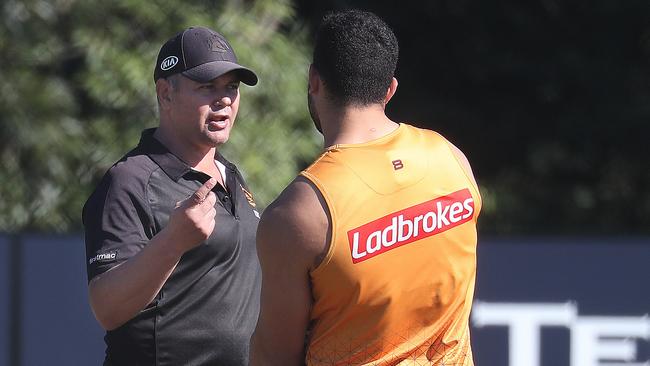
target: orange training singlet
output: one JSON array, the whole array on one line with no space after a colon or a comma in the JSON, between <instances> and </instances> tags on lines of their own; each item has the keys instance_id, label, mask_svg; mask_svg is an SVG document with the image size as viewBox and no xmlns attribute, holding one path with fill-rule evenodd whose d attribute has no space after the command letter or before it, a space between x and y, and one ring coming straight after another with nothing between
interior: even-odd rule
<instances>
[{"instance_id":1,"label":"orange training singlet","mask_svg":"<svg viewBox=\"0 0 650 366\"><path fill-rule=\"evenodd\" d=\"M310 273L314 301L311 313L312 324L306 358L307 365L422 365L473 366L468 321L472 303L475 279L477 234L476 222L481 206L479 191L450 148L450 143L435 132L402 124L388 135L368 143L332 146L301 174L314 183L325 199L331 216L332 236L328 252L321 264Z\"/></svg>"}]
</instances>

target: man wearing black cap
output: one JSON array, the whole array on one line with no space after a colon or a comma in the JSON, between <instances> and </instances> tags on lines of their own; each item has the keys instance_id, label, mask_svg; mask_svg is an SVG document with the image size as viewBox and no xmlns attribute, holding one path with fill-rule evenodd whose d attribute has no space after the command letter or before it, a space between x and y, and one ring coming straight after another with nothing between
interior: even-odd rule
<instances>
[{"instance_id":1,"label":"man wearing black cap","mask_svg":"<svg viewBox=\"0 0 650 366\"><path fill-rule=\"evenodd\" d=\"M248 361L248 342L256 322L259 308L260 270L255 248L255 233L259 217L251 194L237 168L218 153L218 148L227 141L238 111L240 81L251 86L258 82L254 72L238 64L234 51L223 36L208 28L192 27L179 33L165 43L160 50L154 73L160 116L159 128L145 130L137 147L111 167L86 203L83 210L90 303L98 321L107 331L105 365L246 365Z\"/></svg>"}]
</instances>

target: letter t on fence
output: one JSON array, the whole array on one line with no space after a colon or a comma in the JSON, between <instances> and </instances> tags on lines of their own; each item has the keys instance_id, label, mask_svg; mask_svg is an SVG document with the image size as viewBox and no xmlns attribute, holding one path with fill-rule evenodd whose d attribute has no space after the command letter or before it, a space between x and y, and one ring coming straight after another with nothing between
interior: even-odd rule
<instances>
[{"instance_id":1,"label":"letter t on fence","mask_svg":"<svg viewBox=\"0 0 650 366\"><path fill-rule=\"evenodd\" d=\"M569 327L577 316L577 306L571 303L557 304L529 304L476 302L473 307L472 318L473 324L478 327L489 326L506 326L510 329L508 333L509 341L509 366L540 366L540 327L545 326L564 326Z\"/></svg>"}]
</instances>

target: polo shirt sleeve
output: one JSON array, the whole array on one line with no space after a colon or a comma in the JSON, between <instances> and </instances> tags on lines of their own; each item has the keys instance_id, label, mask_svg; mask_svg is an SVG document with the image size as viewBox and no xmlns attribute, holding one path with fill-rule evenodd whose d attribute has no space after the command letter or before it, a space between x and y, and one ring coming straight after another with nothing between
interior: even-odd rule
<instances>
[{"instance_id":1,"label":"polo shirt sleeve","mask_svg":"<svg viewBox=\"0 0 650 366\"><path fill-rule=\"evenodd\" d=\"M82 214L85 234L87 276L89 281L96 276L125 261L137 254L151 238L151 230L147 229L151 227L151 213L146 196L146 179L141 176L146 172L132 172L126 163L119 163L108 171L84 206Z\"/></svg>"}]
</instances>

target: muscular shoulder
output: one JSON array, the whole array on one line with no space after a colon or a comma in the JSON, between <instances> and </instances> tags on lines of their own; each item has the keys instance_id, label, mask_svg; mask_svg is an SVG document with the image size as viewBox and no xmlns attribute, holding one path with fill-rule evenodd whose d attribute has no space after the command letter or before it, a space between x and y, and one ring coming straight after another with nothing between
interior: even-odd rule
<instances>
[{"instance_id":1,"label":"muscular shoulder","mask_svg":"<svg viewBox=\"0 0 650 366\"><path fill-rule=\"evenodd\" d=\"M463 152L454 144L448 139L444 136L438 132L430 130L424 129L417 129L422 133L429 136L429 138L437 138L441 140L449 149L454 157L458 162L470 181L477 187L477 183L475 178L470 164L467 158Z\"/></svg>"},{"instance_id":2,"label":"muscular shoulder","mask_svg":"<svg viewBox=\"0 0 650 366\"><path fill-rule=\"evenodd\" d=\"M309 268L313 268L318 264L328 245L329 223L324 201L314 186L305 177L297 177L264 212L259 225L257 234L258 250L263 257L265 253L269 256L280 256L304 265Z\"/></svg>"},{"instance_id":3,"label":"muscular shoulder","mask_svg":"<svg viewBox=\"0 0 650 366\"><path fill-rule=\"evenodd\" d=\"M454 156L461 166L467 176L474 185L474 186L478 187L478 185L475 178L470 164L464 153L460 149L450 142L448 140L448 144Z\"/></svg>"}]
</instances>

